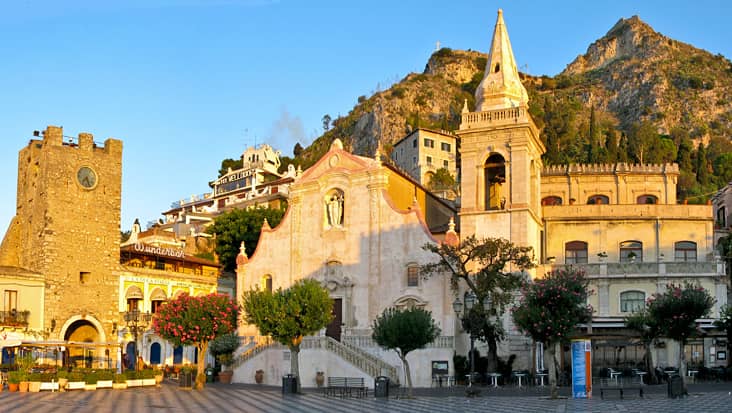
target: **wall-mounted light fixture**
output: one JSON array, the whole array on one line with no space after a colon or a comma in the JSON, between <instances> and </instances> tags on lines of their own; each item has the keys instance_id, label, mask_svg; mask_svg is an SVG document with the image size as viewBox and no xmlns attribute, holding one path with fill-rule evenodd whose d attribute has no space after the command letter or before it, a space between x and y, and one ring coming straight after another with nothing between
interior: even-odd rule
<instances>
[{"instance_id":1,"label":"wall-mounted light fixture","mask_svg":"<svg viewBox=\"0 0 732 413\"><path fill-rule=\"evenodd\" d=\"M55 329L56 325L56 320L55 318L51 320L51 325L50 330L52 333Z\"/></svg>"}]
</instances>

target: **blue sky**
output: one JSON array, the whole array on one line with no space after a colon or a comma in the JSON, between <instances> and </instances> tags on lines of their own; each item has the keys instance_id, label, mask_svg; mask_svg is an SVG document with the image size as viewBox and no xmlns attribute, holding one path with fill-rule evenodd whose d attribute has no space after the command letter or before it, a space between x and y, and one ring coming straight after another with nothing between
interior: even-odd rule
<instances>
[{"instance_id":1,"label":"blue sky","mask_svg":"<svg viewBox=\"0 0 732 413\"><path fill-rule=\"evenodd\" d=\"M0 154L0 229L3 233L15 212L17 154L32 136L32 131L51 125L64 126L64 135L75 136L80 132L93 133L97 142L113 136L124 141L123 173L122 230L127 230L138 216L143 224L158 217L176 200L208 191L207 182L215 178L222 158L238 158L248 145L267 142L289 155L296 141L306 145L321 133L323 114L346 115L360 96L384 89L410 72L421 72L439 40L441 47L487 51L498 7L502 9L519 67L534 75L555 75L623 17L638 16L662 34L730 58L732 8L727 1L527 1L439 1L151 0L0 0L0 138L4 147Z\"/></svg>"}]
</instances>

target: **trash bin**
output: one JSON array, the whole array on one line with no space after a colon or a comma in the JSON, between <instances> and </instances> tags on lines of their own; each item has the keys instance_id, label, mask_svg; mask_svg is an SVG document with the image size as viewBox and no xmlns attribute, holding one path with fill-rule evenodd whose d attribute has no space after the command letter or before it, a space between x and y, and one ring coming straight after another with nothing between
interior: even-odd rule
<instances>
[{"instance_id":1,"label":"trash bin","mask_svg":"<svg viewBox=\"0 0 732 413\"><path fill-rule=\"evenodd\" d=\"M206 382L209 383L213 383L214 381L214 369L210 366L205 369Z\"/></svg>"},{"instance_id":2,"label":"trash bin","mask_svg":"<svg viewBox=\"0 0 732 413\"><path fill-rule=\"evenodd\" d=\"M181 371L179 374L179 386L181 387L188 388L192 387L193 381L193 373L189 371Z\"/></svg>"},{"instance_id":3,"label":"trash bin","mask_svg":"<svg viewBox=\"0 0 732 413\"><path fill-rule=\"evenodd\" d=\"M670 375L668 381L668 398L678 398L683 396L684 394L683 384L683 380L681 376L677 375Z\"/></svg>"},{"instance_id":4,"label":"trash bin","mask_svg":"<svg viewBox=\"0 0 732 413\"><path fill-rule=\"evenodd\" d=\"M374 389L374 397L383 397L388 398L389 394L389 388L390 378L383 376L378 376L375 378Z\"/></svg>"},{"instance_id":5,"label":"trash bin","mask_svg":"<svg viewBox=\"0 0 732 413\"><path fill-rule=\"evenodd\" d=\"M282 394L292 394L297 393L298 384L297 381L297 377L291 374L288 374L282 377Z\"/></svg>"}]
</instances>

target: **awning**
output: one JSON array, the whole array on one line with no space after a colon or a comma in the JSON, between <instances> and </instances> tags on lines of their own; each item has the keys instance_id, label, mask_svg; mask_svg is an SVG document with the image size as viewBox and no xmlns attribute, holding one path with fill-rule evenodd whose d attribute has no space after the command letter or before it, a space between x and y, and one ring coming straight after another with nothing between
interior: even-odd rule
<instances>
[{"instance_id":1,"label":"awning","mask_svg":"<svg viewBox=\"0 0 732 413\"><path fill-rule=\"evenodd\" d=\"M155 288L152 293L151 296L150 300L153 301L166 301L167 299L165 292L160 288Z\"/></svg>"},{"instance_id":2,"label":"awning","mask_svg":"<svg viewBox=\"0 0 732 413\"><path fill-rule=\"evenodd\" d=\"M128 287L125 297L127 299L144 299L143 294L139 287L134 285Z\"/></svg>"},{"instance_id":3,"label":"awning","mask_svg":"<svg viewBox=\"0 0 732 413\"><path fill-rule=\"evenodd\" d=\"M15 347L19 346L22 342L21 340L17 339L3 339L5 340L0 340L0 348L11 347Z\"/></svg>"}]
</instances>

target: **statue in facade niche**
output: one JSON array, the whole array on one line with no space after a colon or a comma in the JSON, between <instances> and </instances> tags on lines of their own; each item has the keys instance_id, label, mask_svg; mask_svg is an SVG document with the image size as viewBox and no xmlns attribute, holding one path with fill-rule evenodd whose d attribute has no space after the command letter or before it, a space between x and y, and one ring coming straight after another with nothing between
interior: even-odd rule
<instances>
[{"instance_id":1,"label":"statue in facade niche","mask_svg":"<svg viewBox=\"0 0 732 413\"><path fill-rule=\"evenodd\" d=\"M339 193L335 193L330 195L326 201L326 207L329 225L333 227L336 226L341 226L343 222L343 204L344 200L342 195Z\"/></svg>"}]
</instances>

